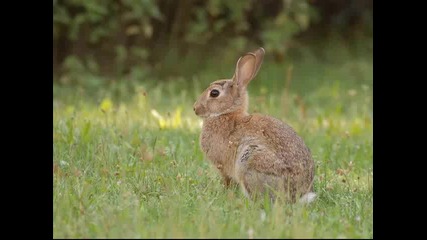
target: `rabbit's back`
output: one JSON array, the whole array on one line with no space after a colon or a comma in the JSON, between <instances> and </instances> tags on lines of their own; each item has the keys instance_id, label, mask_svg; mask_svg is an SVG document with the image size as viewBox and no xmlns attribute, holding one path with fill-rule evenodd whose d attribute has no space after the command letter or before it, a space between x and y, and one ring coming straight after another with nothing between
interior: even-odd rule
<instances>
[{"instance_id":1,"label":"rabbit's back","mask_svg":"<svg viewBox=\"0 0 427 240\"><path fill-rule=\"evenodd\" d=\"M300 136L287 124L277 119L270 116L258 114L255 114L244 117L240 122L234 134L239 138L239 146L236 157L245 156L245 153L238 151L247 151L249 145L252 149L256 149L262 157L253 158L246 166L255 169L263 173L277 176L281 176L292 179L311 189L310 185L312 181L314 172L314 163L310 151ZM237 164L240 159L236 159Z\"/></svg>"}]
</instances>

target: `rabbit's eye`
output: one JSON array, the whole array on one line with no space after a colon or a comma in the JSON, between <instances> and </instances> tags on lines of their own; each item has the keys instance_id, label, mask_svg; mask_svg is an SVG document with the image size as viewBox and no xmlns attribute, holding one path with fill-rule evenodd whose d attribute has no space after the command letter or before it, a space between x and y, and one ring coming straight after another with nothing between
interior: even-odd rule
<instances>
[{"instance_id":1,"label":"rabbit's eye","mask_svg":"<svg viewBox=\"0 0 427 240\"><path fill-rule=\"evenodd\" d=\"M210 97L211 97L215 98L219 96L220 92L217 90L215 89L210 92Z\"/></svg>"}]
</instances>

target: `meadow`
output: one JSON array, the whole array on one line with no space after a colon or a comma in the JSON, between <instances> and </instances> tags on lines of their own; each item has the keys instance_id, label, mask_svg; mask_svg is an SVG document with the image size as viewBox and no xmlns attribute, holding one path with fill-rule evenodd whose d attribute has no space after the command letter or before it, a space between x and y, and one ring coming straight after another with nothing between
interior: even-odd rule
<instances>
[{"instance_id":1,"label":"meadow","mask_svg":"<svg viewBox=\"0 0 427 240\"><path fill-rule=\"evenodd\" d=\"M250 101L250 112L258 112L276 117L292 126L305 141L311 150L316 164L314 188L318 196L317 200L309 205L274 203L262 200L252 201L246 198L239 188L224 189L219 175L205 158L199 147L199 137L202 121L193 113L192 106L197 97L210 82L220 78L231 77L234 65L219 71L207 71L191 77L178 77L161 81L153 79L120 79L107 83L94 82L92 86L66 85L54 84L53 115L54 128L53 181L53 232L54 238L373 238L373 91L372 58L356 58L336 63L300 62L281 64L264 64L255 80L249 85Z\"/></svg>"}]
</instances>

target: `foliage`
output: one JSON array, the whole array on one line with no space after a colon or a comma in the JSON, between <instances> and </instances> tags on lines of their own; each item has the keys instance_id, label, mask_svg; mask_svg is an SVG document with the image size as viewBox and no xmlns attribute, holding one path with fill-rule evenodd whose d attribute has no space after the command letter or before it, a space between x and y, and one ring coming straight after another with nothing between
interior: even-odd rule
<instances>
[{"instance_id":1,"label":"foliage","mask_svg":"<svg viewBox=\"0 0 427 240\"><path fill-rule=\"evenodd\" d=\"M173 75L186 76L194 63L199 66L198 72L209 67L209 57L222 57L228 59L253 47L262 45L276 56L275 60L282 61L288 50L295 47L295 38L303 33L312 31L310 27L322 20L322 16L328 14L321 7L331 1L312 2L308 0L273 0L267 1L259 0L247 1L209 0L205 1L195 0L168 1L164 0L94 0L90 1L80 0L54 0L53 5L54 77L62 83L80 83L82 78L76 77L84 73L94 77L107 76L111 79L127 76L142 78L155 75L163 79ZM342 12L340 19L347 19L346 10L355 4L341 6ZM358 8L357 12L366 13L366 8ZM336 26L337 30L342 28L342 24ZM351 23L343 21L345 26ZM318 33L317 40L322 37Z\"/></svg>"}]
</instances>

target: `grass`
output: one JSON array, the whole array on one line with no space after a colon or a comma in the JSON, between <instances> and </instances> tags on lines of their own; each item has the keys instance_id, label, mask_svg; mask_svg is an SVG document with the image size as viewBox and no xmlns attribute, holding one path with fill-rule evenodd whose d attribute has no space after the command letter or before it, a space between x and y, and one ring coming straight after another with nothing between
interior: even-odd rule
<instances>
[{"instance_id":1,"label":"grass","mask_svg":"<svg viewBox=\"0 0 427 240\"><path fill-rule=\"evenodd\" d=\"M288 123L302 136L312 152L316 162L315 190L319 198L309 206L300 205L272 204L262 201L254 202L245 198L239 189L226 189L222 186L219 175L204 157L198 144L201 122L192 111L192 106L199 93L213 80L231 75L233 69L223 75L211 71L189 79L177 78L167 82L146 81L136 82L117 81L94 90L79 86L70 87L54 85L53 115L54 119L54 157L53 161L54 201L54 238L373 238L373 182L372 143L373 139L372 80L372 63L368 60L360 59L332 65L318 64L294 64L292 72L288 72L289 65L284 66L265 64L250 87L250 110L274 116ZM292 81L287 81L287 75L292 75Z\"/></svg>"}]
</instances>

